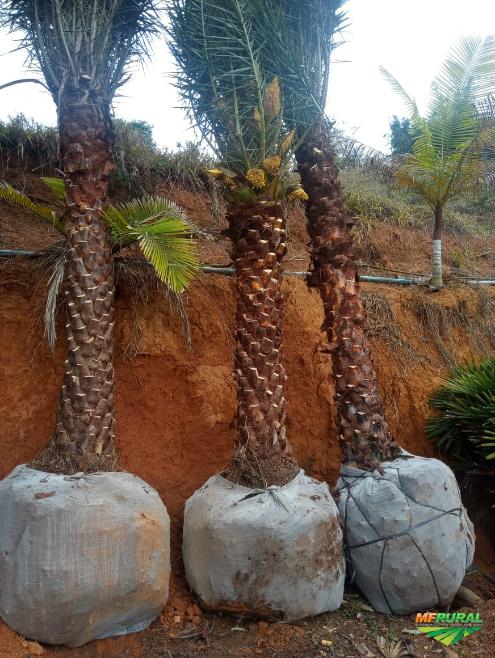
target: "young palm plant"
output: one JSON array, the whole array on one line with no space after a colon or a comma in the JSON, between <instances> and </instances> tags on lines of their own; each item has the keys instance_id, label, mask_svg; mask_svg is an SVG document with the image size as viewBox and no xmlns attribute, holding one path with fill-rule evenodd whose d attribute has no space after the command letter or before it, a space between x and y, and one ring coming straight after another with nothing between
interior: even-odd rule
<instances>
[{"instance_id":1,"label":"young palm plant","mask_svg":"<svg viewBox=\"0 0 495 658\"><path fill-rule=\"evenodd\" d=\"M245 0L171 0L169 7L171 48L177 62L177 86L190 116L219 158L219 165L209 173L221 184L228 207L228 234L231 239L237 297L235 363L237 386L236 440L233 459L223 477L215 476L188 500L185 511L183 555L189 583L203 603L212 608L297 618L338 607L342 598L343 568L340 530L336 521L334 504L325 492L329 488L306 478L292 457L286 435L283 352L283 301L282 286L283 258L286 252L283 201L290 195L297 197L305 194L298 184L291 184L289 173L290 160L297 144L294 133L284 133L280 81L260 62L253 32L258 6ZM324 537L324 569L316 566L319 531ZM265 576L254 566L261 559ZM309 505L308 487L314 495Z\"/></svg>"},{"instance_id":2,"label":"young palm plant","mask_svg":"<svg viewBox=\"0 0 495 658\"><path fill-rule=\"evenodd\" d=\"M18 0L1 2L0 17L3 25L22 35L20 45L27 53L30 66L40 71L57 107L60 153L65 184L66 210L64 221L67 230L65 275L66 279L68 354L55 431L48 449L57 459L51 460L51 468L67 472L116 469L118 461L115 446L114 390L115 378L113 362L114 290L111 234L102 212L107 202L108 179L113 168L111 153L114 137L111 104L116 91L126 81L130 63L147 55L149 37L157 31L156 3L152 0Z\"/></svg>"},{"instance_id":3,"label":"young palm plant","mask_svg":"<svg viewBox=\"0 0 495 658\"><path fill-rule=\"evenodd\" d=\"M297 0L262 0L263 6L258 13L255 28L263 65L279 77L283 91L283 110L285 126L296 135L298 145L295 154L302 183L308 196L306 213L311 252L311 269L308 285L319 289L324 309L324 328L329 338L336 392L338 429L344 462L367 468L398 455L399 449L389 430L376 380L369 343L365 334L365 312L359 292L358 268L353 255L352 227L354 222L345 209L332 144L332 126L325 114L332 52L338 44L337 36L345 20L343 8L346 0L312 0L302 3Z\"/></svg>"},{"instance_id":4,"label":"young palm plant","mask_svg":"<svg viewBox=\"0 0 495 658\"><path fill-rule=\"evenodd\" d=\"M383 68L382 73L407 106L413 128L413 153L404 158L396 173L397 184L402 188L411 189L424 198L430 207L434 218L433 227L433 249L431 287L437 289L443 286L442 265L442 226L444 210L450 199L475 187L484 176L486 165L484 155L486 147L495 142L494 118L487 116L481 107L491 108L485 101L495 92L495 38L490 36L485 38L473 37L465 38L451 50L438 77L431 86L431 98L426 117L422 117L414 99L407 94L397 80Z\"/></svg>"}]
</instances>

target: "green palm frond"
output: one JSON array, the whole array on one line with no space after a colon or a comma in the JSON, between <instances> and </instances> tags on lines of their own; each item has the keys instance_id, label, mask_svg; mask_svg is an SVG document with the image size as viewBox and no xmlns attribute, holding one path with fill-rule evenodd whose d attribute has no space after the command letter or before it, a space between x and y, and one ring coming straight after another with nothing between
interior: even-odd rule
<instances>
[{"instance_id":1,"label":"green palm frond","mask_svg":"<svg viewBox=\"0 0 495 658\"><path fill-rule=\"evenodd\" d=\"M419 110L416 102L405 90L398 80L386 69L382 66L380 66L380 71L382 75L389 84L392 89L402 100L405 104L410 114L413 119L419 117Z\"/></svg>"},{"instance_id":2,"label":"green palm frond","mask_svg":"<svg viewBox=\"0 0 495 658\"><path fill-rule=\"evenodd\" d=\"M170 46L177 63L176 84L185 107L193 124L198 127L225 167L242 178L249 169L261 168L266 158L279 154L283 136L281 107L275 91L273 74L262 65L254 24L257 5L247 0L172 0L169 4L170 25L169 30ZM291 153L285 153L285 162L289 161Z\"/></svg>"},{"instance_id":3,"label":"green palm frond","mask_svg":"<svg viewBox=\"0 0 495 658\"><path fill-rule=\"evenodd\" d=\"M284 119L289 129L296 128L300 133L320 118L324 112L327 97L331 56L340 41L338 36L346 21L344 10L345 0L307 0L303 3L298 0L256 0L253 23L259 46L259 55L264 68L280 79L284 99L283 103Z\"/></svg>"},{"instance_id":4,"label":"green palm frond","mask_svg":"<svg viewBox=\"0 0 495 658\"><path fill-rule=\"evenodd\" d=\"M478 364L459 367L454 370L451 376L430 400L430 405L438 413L427 422L427 432L439 448L460 461L468 463L483 463L483 459L494 459L495 437L495 355Z\"/></svg>"},{"instance_id":5,"label":"green palm frond","mask_svg":"<svg viewBox=\"0 0 495 658\"><path fill-rule=\"evenodd\" d=\"M483 38L476 36L471 36L463 39L455 46L451 50L443 65L440 73L432 85L432 100L430 106L430 114L435 113L437 100L448 99L453 105L462 98L468 98L473 102L483 101L495 88L495 36L490 36Z\"/></svg>"},{"instance_id":6,"label":"green palm frond","mask_svg":"<svg viewBox=\"0 0 495 658\"><path fill-rule=\"evenodd\" d=\"M20 192L4 181L0 181L0 199L24 208L33 214L39 217L57 229L61 234L66 235L66 228L52 209L42 204L38 204L30 200L27 196Z\"/></svg>"},{"instance_id":7,"label":"green palm frond","mask_svg":"<svg viewBox=\"0 0 495 658\"><path fill-rule=\"evenodd\" d=\"M65 204L65 184L63 179L50 177L41 177L42 182L49 188L54 196L61 205Z\"/></svg>"},{"instance_id":8,"label":"green palm frond","mask_svg":"<svg viewBox=\"0 0 495 658\"><path fill-rule=\"evenodd\" d=\"M404 90L398 81L382 68L382 72L392 87L405 102L409 110L414 133L413 154L406 158L397 172L397 181L400 186L410 188L421 194L433 209L443 207L449 198L484 179L485 167L484 153L495 140L494 120L479 110L480 105L487 108L486 98L495 91L495 40L492 36L485 39L467 37L462 40L450 53L439 76L432 85L432 96L427 117L421 116L415 102Z\"/></svg>"},{"instance_id":9,"label":"green palm frond","mask_svg":"<svg viewBox=\"0 0 495 658\"><path fill-rule=\"evenodd\" d=\"M188 286L199 270L199 261L196 242L192 238L193 228L188 221L185 211L173 202L161 197L146 197L146 198L110 207L105 211L105 216L111 227L114 242L124 247L137 241L143 254L154 267L157 276L173 293L182 293Z\"/></svg>"}]
</instances>

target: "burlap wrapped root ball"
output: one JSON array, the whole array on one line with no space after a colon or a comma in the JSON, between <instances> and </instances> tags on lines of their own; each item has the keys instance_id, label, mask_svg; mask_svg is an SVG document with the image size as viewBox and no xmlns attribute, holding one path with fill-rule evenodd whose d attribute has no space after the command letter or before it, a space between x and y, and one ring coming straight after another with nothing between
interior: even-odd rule
<instances>
[{"instance_id":1,"label":"burlap wrapped root ball","mask_svg":"<svg viewBox=\"0 0 495 658\"><path fill-rule=\"evenodd\" d=\"M168 599L170 569L170 538L168 514L160 498L154 489L137 477L127 473L103 473L68 476L37 471L20 465L0 483L0 615L9 626L25 637L42 642L77 647L89 641L139 631L147 627L159 614Z\"/></svg>"},{"instance_id":2,"label":"burlap wrapped root ball","mask_svg":"<svg viewBox=\"0 0 495 658\"><path fill-rule=\"evenodd\" d=\"M315 481L301 472L286 486L255 490L237 485L218 475L211 478L186 502L184 522L183 557L188 582L202 604L209 609L291 620L299 619L338 608L342 604L345 569L340 521L337 509L326 484Z\"/></svg>"},{"instance_id":3,"label":"burlap wrapped root ball","mask_svg":"<svg viewBox=\"0 0 495 658\"><path fill-rule=\"evenodd\" d=\"M442 609L450 604L462 582L466 569L473 561L475 539L473 527L462 504L459 488L454 475L450 468L438 460L413 456L406 453L401 457L382 464L383 473L362 470L343 466L337 488L337 503L343 521L345 550L348 560L348 571L361 591L376 610L382 613L404 615L427 609Z\"/></svg>"}]
</instances>

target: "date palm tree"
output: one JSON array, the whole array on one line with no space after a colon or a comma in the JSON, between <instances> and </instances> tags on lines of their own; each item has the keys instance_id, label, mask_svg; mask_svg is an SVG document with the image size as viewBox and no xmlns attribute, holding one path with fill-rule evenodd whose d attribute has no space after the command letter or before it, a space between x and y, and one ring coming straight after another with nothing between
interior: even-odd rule
<instances>
[{"instance_id":1,"label":"date palm tree","mask_svg":"<svg viewBox=\"0 0 495 658\"><path fill-rule=\"evenodd\" d=\"M344 461L367 468L398 455L399 449L389 430L377 384L370 348L365 332L365 312L361 298L357 265L352 252L353 243L351 231L353 220L345 210L338 172L332 147L332 126L325 113L329 81L331 55L338 43L337 36L345 20L343 8L346 0L309 0L303 3L296 0L256 0L263 4L256 13L257 46L264 66L280 79L283 92L283 112L285 126L295 134L298 144L295 153L302 184L309 198L306 205L307 226L310 237L311 259L309 286L318 288L324 307L324 329L327 333L332 357L332 372L335 380L338 428Z\"/></svg>"},{"instance_id":2,"label":"date palm tree","mask_svg":"<svg viewBox=\"0 0 495 658\"><path fill-rule=\"evenodd\" d=\"M495 144L493 117L487 117L480 106L490 107L486 102L495 91L495 38L490 36L485 38L467 37L451 50L438 77L432 84L430 102L427 115L422 117L414 99L408 95L400 84L389 72L382 68L382 73L407 106L413 128L413 141L412 154L405 157L396 172L396 181L400 187L412 190L424 198L431 209L433 216L433 249L431 287L436 289L443 286L442 267L442 227L444 210L449 200L473 187L483 176L485 167L484 152L487 146Z\"/></svg>"},{"instance_id":3,"label":"date palm tree","mask_svg":"<svg viewBox=\"0 0 495 658\"><path fill-rule=\"evenodd\" d=\"M289 163L295 146L294 135L284 133L281 108L281 93L278 77L268 74L256 51L253 34L256 6L246 0L170 0L169 7L171 48L177 63L176 84L189 115L217 156L219 163L216 169L210 171L222 187L228 206L228 234L231 240L237 293L235 367L238 400L236 420L237 432L234 455L227 474L230 479L253 487L287 483L297 472L297 466L290 454L290 447L286 437L284 383L286 378L282 350L283 328L282 262L286 251L283 202L287 195L300 196L304 192L288 180Z\"/></svg>"},{"instance_id":4,"label":"date palm tree","mask_svg":"<svg viewBox=\"0 0 495 658\"><path fill-rule=\"evenodd\" d=\"M3 0L0 5L0 19L3 25L22 35L20 45L27 52L29 64L41 73L57 107L60 153L65 186L66 212L63 220L67 231L65 262L66 323L68 351L55 431L47 450L50 454L49 469L67 472L105 470L114 470L116 466L114 395L115 377L113 362L114 338L114 286L111 232L103 214L107 201L108 182L112 167L111 150L114 138L111 104L117 89L127 80L130 63L147 55L150 36L157 30L156 2L149 0Z\"/></svg>"}]
</instances>

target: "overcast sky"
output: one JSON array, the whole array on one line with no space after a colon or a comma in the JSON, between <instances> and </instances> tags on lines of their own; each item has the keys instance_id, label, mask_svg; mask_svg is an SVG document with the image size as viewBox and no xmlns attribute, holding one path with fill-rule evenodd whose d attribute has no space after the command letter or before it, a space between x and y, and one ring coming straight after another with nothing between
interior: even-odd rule
<instances>
[{"instance_id":1,"label":"overcast sky","mask_svg":"<svg viewBox=\"0 0 495 658\"><path fill-rule=\"evenodd\" d=\"M386 137L390 118L395 114L402 116L405 112L400 100L389 89L379 72L379 66L383 65L398 78L408 92L424 107L428 98L429 87L450 47L465 35L485 35L495 32L495 0L417 0L413 3L402 0L348 0L349 25L343 35L346 42L335 52L327 111L344 129L366 144L382 150L388 149ZM137 70L132 80L123 87L115 104L116 115L124 118L146 120L154 126L155 140L162 146L174 147L177 142L195 138L180 109L176 109L178 102L169 74L174 66L162 40L155 43L153 62L142 70ZM0 91L0 119L22 112L42 123L56 124L55 108L50 95L39 86L26 84ZM0 33L0 84L25 75L22 53L12 51L16 44L11 37Z\"/></svg>"}]
</instances>

